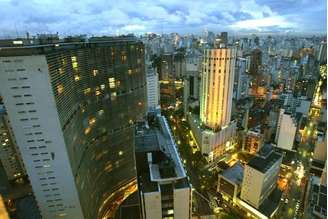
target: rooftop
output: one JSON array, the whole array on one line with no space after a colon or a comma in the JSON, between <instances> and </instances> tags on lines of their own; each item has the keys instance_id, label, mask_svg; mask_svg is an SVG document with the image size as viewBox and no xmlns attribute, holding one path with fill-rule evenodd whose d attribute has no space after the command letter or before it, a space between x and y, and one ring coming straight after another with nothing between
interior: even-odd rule
<instances>
[{"instance_id":1,"label":"rooftop","mask_svg":"<svg viewBox=\"0 0 328 219\"><path fill-rule=\"evenodd\" d=\"M91 47L91 48L95 45L103 45L109 43L135 42L138 42L137 38L130 36L123 36L119 37L96 37L83 39L79 38L51 39L44 40L32 39L27 40L27 39L4 40L0 40L0 55L3 56L32 55L41 54L46 53L68 49Z\"/></svg>"},{"instance_id":2,"label":"rooftop","mask_svg":"<svg viewBox=\"0 0 328 219\"><path fill-rule=\"evenodd\" d=\"M136 137L135 141L136 145L136 156L138 180L139 185L144 192L158 191L158 184L165 183L175 183L176 188L181 188L189 186L184 168L183 167L172 136L165 117L158 115L149 119L148 122L138 122L136 128Z\"/></svg>"},{"instance_id":3,"label":"rooftop","mask_svg":"<svg viewBox=\"0 0 328 219\"><path fill-rule=\"evenodd\" d=\"M282 158L282 155L274 151L273 150L271 145L267 144L265 144L258 153L258 154L249 161L248 166L249 166L263 173L264 173L275 163Z\"/></svg>"},{"instance_id":4,"label":"rooftop","mask_svg":"<svg viewBox=\"0 0 328 219\"><path fill-rule=\"evenodd\" d=\"M316 177L311 177L310 184L309 200L310 204L309 206L311 209L311 213L315 215L320 218L326 218L327 214L327 188L325 185L321 185L320 183L320 179Z\"/></svg>"},{"instance_id":5,"label":"rooftop","mask_svg":"<svg viewBox=\"0 0 328 219\"><path fill-rule=\"evenodd\" d=\"M260 206L259 209L259 211L268 217L271 218L276 211L277 207L278 208L282 194L282 191L277 188L275 188L269 196L263 202Z\"/></svg>"},{"instance_id":6,"label":"rooftop","mask_svg":"<svg viewBox=\"0 0 328 219\"><path fill-rule=\"evenodd\" d=\"M237 162L231 167L223 171L222 176L232 182L238 185L241 185L243 180L244 166L239 162Z\"/></svg>"}]
</instances>

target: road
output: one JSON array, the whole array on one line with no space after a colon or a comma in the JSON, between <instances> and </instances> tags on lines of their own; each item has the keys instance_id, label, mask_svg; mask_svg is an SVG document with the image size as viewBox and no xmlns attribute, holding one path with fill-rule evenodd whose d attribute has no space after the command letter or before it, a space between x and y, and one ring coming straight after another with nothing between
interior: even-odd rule
<instances>
[{"instance_id":1,"label":"road","mask_svg":"<svg viewBox=\"0 0 328 219\"><path fill-rule=\"evenodd\" d=\"M283 199L281 202L281 207L278 213L278 218L294 219L299 218L303 218L304 210L304 200L306 188L310 173L310 163L312 159L312 153L314 149L314 143L316 136L316 128L319 121L320 110L321 106L318 102L321 100L320 93L322 83L320 79L317 85L311 107L312 109L309 110L308 119L304 134L303 132L302 140L298 147L295 161L290 172L291 176L289 180L289 183L287 188L283 195ZM313 114L313 108L318 113Z\"/></svg>"}]
</instances>

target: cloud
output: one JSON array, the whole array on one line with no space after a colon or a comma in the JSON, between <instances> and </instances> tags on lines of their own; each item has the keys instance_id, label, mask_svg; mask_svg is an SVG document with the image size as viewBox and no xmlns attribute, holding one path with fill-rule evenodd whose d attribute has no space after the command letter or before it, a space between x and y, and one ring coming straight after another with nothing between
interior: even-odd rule
<instances>
[{"instance_id":1,"label":"cloud","mask_svg":"<svg viewBox=\"0 0 328 219\"><path fill-rule=\"evenodd\" d=\"M280 16L273 16L271 17L267 17L255 19L250 19L246 20L238 21L229 26L231 27L229 28L236 29L247 29L251 30L253 29L261 31L264 28L274 27L275 28L288 28L292 29L292 28L296 29L297 25L291 22L286 20L284 17Z\"/></svg>"},{"instance_id":2,"label":"cloud","mask_svg":"<svg viewBox=\"0 0 328 219\"><path fill-rule=\"evenodd\" d=\"M302 0L298 1L290 0L286 1L266 0L209 0L205 2L201 0L121 0L117 1L111 0L81 0L77 1L57 0L0 0L0 37L11 35L15 36L17 32L21 36L27 31L33 34L43 32L58 32L64 35L80 34L84 33L97 35L134 32L138 33L149 32L162 32L199 33L205 28L212 31L240 31L257 31L275 29L292 29L296 31L317 31L326 32L326 1L320 0Z\"/></svg>"}]
</instances>

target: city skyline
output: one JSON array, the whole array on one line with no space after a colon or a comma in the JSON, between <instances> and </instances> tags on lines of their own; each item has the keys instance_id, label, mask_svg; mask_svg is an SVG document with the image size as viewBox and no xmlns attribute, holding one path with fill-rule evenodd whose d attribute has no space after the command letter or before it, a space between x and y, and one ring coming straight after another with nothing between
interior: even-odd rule
<instances>
[{"instance_id":1,"label":"city skyline","mask_svg":"<svg viewBox=\"0 0 328 219\"><path fill-rule=\"evenodd\" d=\"M99 1L95 2L87 0L77 2L57 1L46 0L42 1L27 2L16 0L0 0L0 13L2 17L0 22L1 38L23 36L28 32L32 34L41 33L59 33L64 36L80 34L95 35L112 35L132 33L139 34L150 32L160 33L177 32L182 34L195 33L201 34L204 30L213 31L228 31L232 34L245 33L326 33L327 20L326 13L326 1L319 0L311 1L307 0L297 1L293 0L283 1L262 0L232 1L212 1L208 2L198 1L178 1L174 0L164 1L155 1L144 0L135 2L127 1Z\"/></svg>"},{"instance_id":2,"label":"city skyline","mask_svg":"<svg viewBox=\"0 0 328 219\"><path fill-rule=\"evenodd\" d=\"M0 0L0 219L194 219L198 218L247 219L327 219L327 14L327 3L323 0L208 0L160 0L82 1L46 0Z\"/></svg>"}]
</instances>

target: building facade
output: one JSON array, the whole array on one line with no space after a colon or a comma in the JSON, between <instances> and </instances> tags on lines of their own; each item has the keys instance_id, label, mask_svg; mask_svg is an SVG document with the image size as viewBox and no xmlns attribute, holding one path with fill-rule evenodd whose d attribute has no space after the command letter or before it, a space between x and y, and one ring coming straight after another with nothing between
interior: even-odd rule
<instances>
[{"instance_id":1,"label":"building facade","mask_svg":"<svg viewBox=\"0 0 328 219\"><path fill-rule=\"evenodd\" d=\"M264 137L261 133L260 127L258 127L247 131L244 148L244 152L245 151L251 154L255 154L260 150L264 143Z\"/></svg>"},{"instance_id":2,"label":"building facade","mask_svg":"<svg viewBox=\"0 0 328 219\"><path fill-rule=\"evenodd\" d=\"M277 146L278 147L285 150L291 150L293 149L295 137L297 129L297 124L295 120L291 114L287 112L284 109L280 109L280 111L277 125L277 129L275 139Z\"/></svg>"},{"instance_id":3,"label":"building facade","mask_svg":"<svg viewBox=\"0 0 328 219\"><path fill-rule=\"evenodd\" d=\"M147 104L148 110L152 111L158 108L159 108L160 104L159 103L160 97L159 78L155 68L148 67L147 72L146 78L147 86Z\"/></svg>"},{"instance_id":4,"label":"building facade","mask_svg":"<svg viewBox=\"0 0 328 219\"><path fill-rule=\"evenodd\" d=\"M232 102L236 55L236 49L232 48L220 48L218 49L207 49L204 54L202 70L200 112L200 118L202 123L206 126L214 130L222 128L226 126L230 123L231 115Z\"/></svg>"},{"instance_id":5,"label":"building facade","mask_svg":"<svg viewBox=\"0 0 328 219\"><path fill-rule=\"evenodd\" d=\"M43 218L55 218L60 217L72 219L111 217L120 200L136 187L136 174L133 161L134 157L133 121L143 116L146 108L146 85L144 63L144 49L142 43L130 38L105 38L100 39L89 39L89 42L68 43L2 48L0 54L0 93L3 98L18 146L37 201Z\"/></svg>"},{"instance_id":6,"label":"building facade","mask_svg":"<svg viewBox=\"0 0 328 219\"><path fill-rule=\"evenodd\" d=\"M276 187L280 168L280 165L282 161L282 156L272 150L271 146L265 145L255 157L251 159L249 163L245 166L244 171L242 187L241 192L240 198L255 208L258 209L263 202L271 193Z\"/></svg>"}]
</instances>

